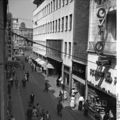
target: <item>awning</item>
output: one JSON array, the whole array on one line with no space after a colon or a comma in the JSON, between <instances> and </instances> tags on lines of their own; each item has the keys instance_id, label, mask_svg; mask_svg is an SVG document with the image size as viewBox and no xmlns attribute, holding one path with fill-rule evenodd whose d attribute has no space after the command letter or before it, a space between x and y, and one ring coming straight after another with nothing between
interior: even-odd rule
<instances>
[{"instance_id":1,"label":"awning","mask_svg":"<svg viewBox=\"0 0 120 120\"><path fill-rule=\"evenodd\" d=\"M42 61L40 60L42 59L38 58L34 60L38 63L40 62L38 61Z\"/></svg>"},{"instance_id":2,"label":"awning","mask_svg":"<svg viewBox=\"0 0 120 120\"><path fill-rule=\"evenodd\" d=\"M51 64L49 63L45 66L50 69L54 69L54 66Z\"/></svg>"}]
</instances>

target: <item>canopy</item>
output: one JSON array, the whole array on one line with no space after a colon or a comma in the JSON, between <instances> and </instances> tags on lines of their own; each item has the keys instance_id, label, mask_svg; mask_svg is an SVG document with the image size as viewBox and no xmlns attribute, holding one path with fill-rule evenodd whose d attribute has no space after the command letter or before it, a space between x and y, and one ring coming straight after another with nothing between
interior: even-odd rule
<instances>
[{"instance_id":1,"label":"canopy","mask_svg":"<svg viewBox=\"0 0 120 120\"><path fill-rule=\"evenodd\" d=\"M49 63L45 66L50 69L54 69L54 66L51 64Z\"/></svg>"}]
</instances>

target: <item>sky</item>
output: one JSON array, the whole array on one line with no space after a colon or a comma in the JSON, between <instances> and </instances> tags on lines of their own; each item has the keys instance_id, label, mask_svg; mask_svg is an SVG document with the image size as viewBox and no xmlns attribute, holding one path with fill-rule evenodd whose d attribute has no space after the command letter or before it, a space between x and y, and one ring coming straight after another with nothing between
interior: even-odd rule
<instances>
[{"instance_id":1,"label":"sky","mask_svg":"<svg viewBox=\"0 0 120 120\"><path fill-rule=\"evenodd\" d=\"M32 15L33 11L36 7L37 6L33 4L33 0L8 0L9 2L8 11L11 12L14 18L20 18L20 22L25 22L27 28L28 27L32 27Z\"/></svg>"}]
</instances>

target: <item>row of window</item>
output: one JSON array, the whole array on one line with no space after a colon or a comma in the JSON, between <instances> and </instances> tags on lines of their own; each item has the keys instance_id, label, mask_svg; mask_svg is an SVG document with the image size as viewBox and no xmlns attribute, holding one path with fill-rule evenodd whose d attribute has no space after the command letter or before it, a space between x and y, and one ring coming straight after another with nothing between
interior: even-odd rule
<instances>
[{"instance_id":1,"label":"row of window","mask_svg":"<svg viewBox=\"0 0 120 120\"><path fill-rule=\"evenodd\" d=\"M51 2L46 5L43 9L36 14L36 17L39 13L39 19L49 14L62 7L63 7L69 3L73 1L74 0L52 0Z\"/></svg>"},{"instance_id":2,"label":"row of window","mask_svg":"<svg viewBox=\"0 0 120 120\"><path fill-rule=\"evenodd\" d=\"M66 16L53 21L47 23L35 28L33 33L35 34L33 35L44 34L53 33L57 32L70 31L71 31L72 27L72 14L68 15L70 16Z\"/></svg>"},{"instance_id":3,"label":"row of window","mask_svg":"<svg viewBox=\"0 0 120 120\"><path fill-rule=\"evenodd\" d=\"M65 42L65 43L64 47L65 45L64 50L64 55L67 56L71 57L71 49L72 45L71 47L71 42ZM68 51L67 53L67 49L70 49ZM67 48L67 47L68 47L69 48Z\"/></svg>"}]
</instances>

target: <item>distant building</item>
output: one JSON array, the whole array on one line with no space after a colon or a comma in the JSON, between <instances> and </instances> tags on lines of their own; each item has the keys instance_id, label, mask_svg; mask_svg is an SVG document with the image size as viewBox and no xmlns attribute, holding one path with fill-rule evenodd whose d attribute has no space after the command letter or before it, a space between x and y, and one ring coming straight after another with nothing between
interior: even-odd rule
<instances>
[{"instance_id":1,"label":"distant building","mask_svg":"<svg viewBox=\"0 0 120 120\"><path fill-rule=\"evenodd\" d=\"M94 111L96 112L97 110L100 111L100 114L103 115L111 110L115 120L116 118L116 93L117 73L117 69L116 56L117 58L116 51L116 46L117 42L116 35L116 19L117 13L116 4L116 0L90 0L90 10L89 33L88 52L88 57L87 84L87 89L88 91L87 98L90 104L89 108Z\"/></svg>"},{"instance_id":2,"label":"distant building","mask_svg":"<svg viewBox=\"0 0 120 120\"><path fill-rule=\"evenodd\" d=\"M32 28L28 28L26 27L24 22L20 23L19 19L17 18L13 18L13 32L17 34L13 34L14 48L14 50L18 51L16 50L20 49L19 50L29 46L30 47L33 45L31 44L33 43L29 42L30 43L26 42L27 40L28 39L32 41L33 37L33 29ZM22 36L26 38L27 39L25 39L21 37L19 37ZM19 36L17 35L21 35Z\"/></svg>"},{"instance_id":3,"label":"distant building","mask_svg":"<svg viewBox=\"0 0 120 120\"><path fill-rule=\"evenodd\" d=\"M21 45L19 46L24 46L25 47L30 46L33 44L31 42L27 42L27 39L30 40L34 39L33 38L33 29L32 28L28 28L26 27L24 22L23 21L20 25L19 30L19 34L24 37L28 39L21 38L20 37L19 42Z\"/></svg>"}]
</instances>

